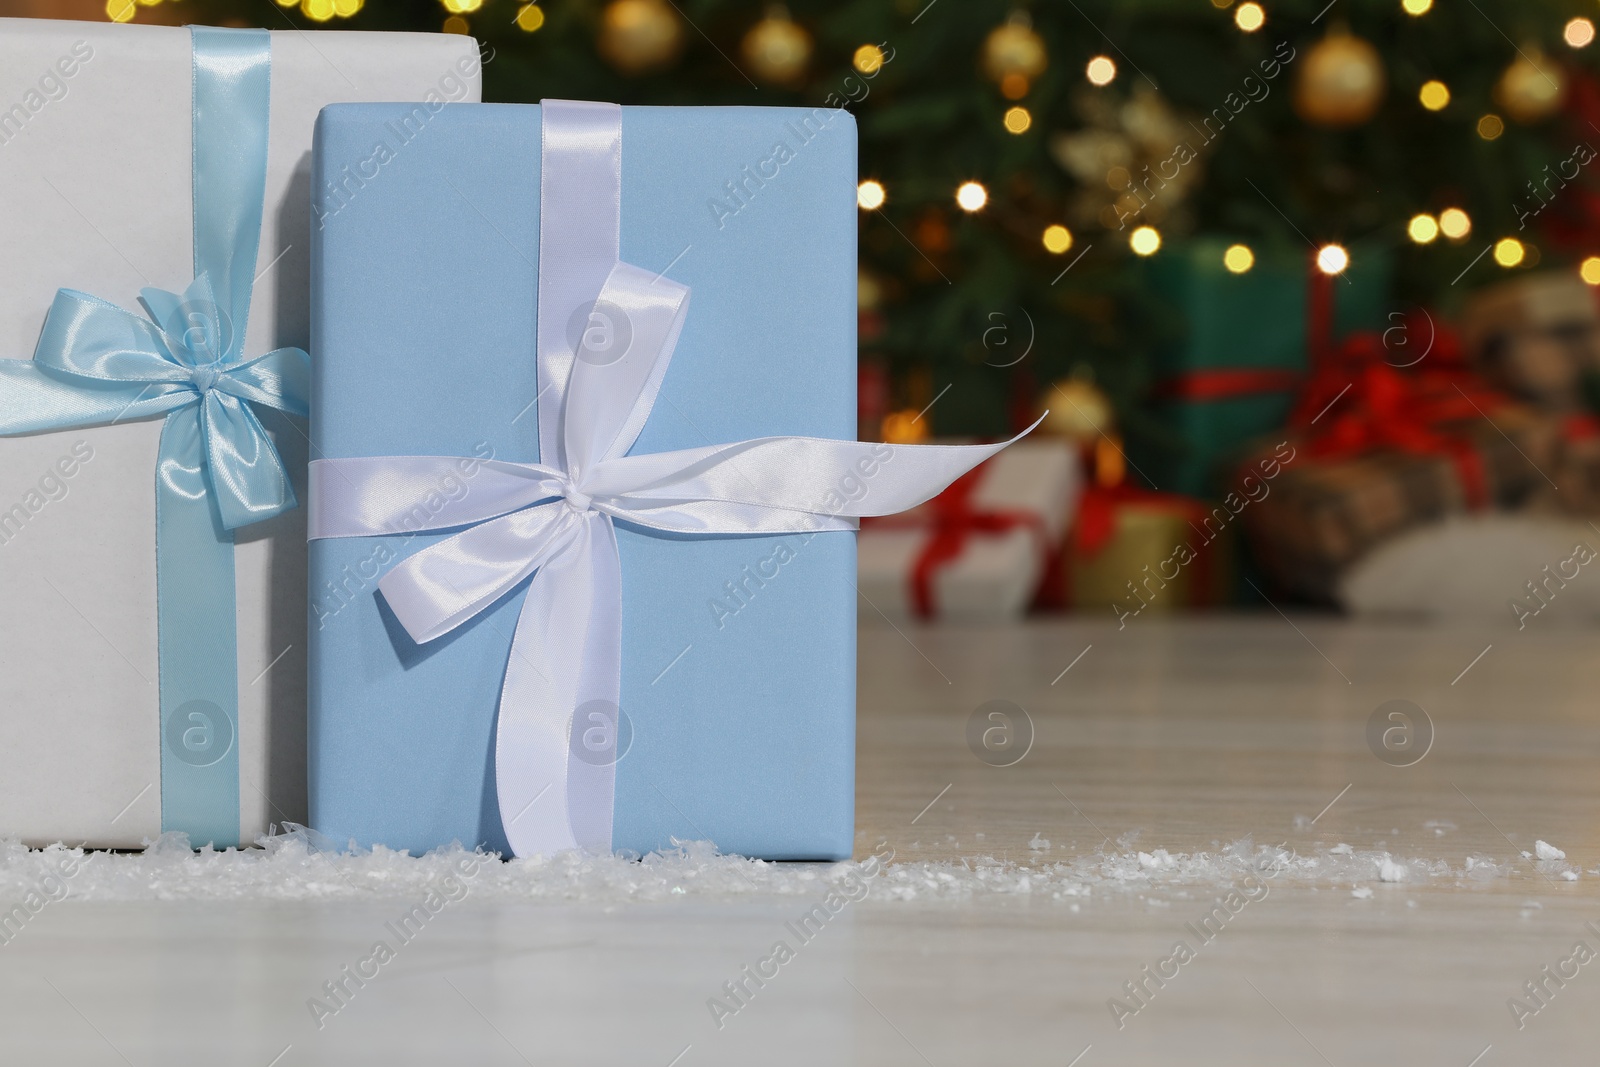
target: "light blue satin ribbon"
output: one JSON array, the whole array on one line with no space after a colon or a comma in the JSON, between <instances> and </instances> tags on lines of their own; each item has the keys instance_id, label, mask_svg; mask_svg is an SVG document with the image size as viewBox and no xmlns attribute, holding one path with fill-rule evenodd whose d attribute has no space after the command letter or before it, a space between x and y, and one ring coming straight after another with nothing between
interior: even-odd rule
<instances>
[{"instance_id":1,"label":"light blue satin ribbon","mask_svg":"<svg viewBox=\"0 0 1600 1067\"><path fill-rule=\"evenodd\" d=\"M165 415L157 463L157 574L162 756L162 828L187 832L196 847L210 841L218 848L239 843L238 684L233 529L267 519L297 506L286 470L250 405L260 404L300 416L308 415L310 367L308 353L290 347L245 360L243 350L264 206L270 91L270 35L265 31L192 27L194 280L182 295L151 288L140 291L146 319L79 291L60 289L51 307L32 360L0 360L0 435L27 434Z\"/></svg>"}]
</instances>

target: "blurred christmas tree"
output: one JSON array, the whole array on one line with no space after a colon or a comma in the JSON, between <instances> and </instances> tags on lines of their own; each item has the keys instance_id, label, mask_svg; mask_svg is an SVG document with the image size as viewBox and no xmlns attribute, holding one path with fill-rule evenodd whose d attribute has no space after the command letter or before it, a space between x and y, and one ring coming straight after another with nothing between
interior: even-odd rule
<instances>
[{"instance_id":1,"label":"blurred christmas tree","mask_svg":"<svg viewBox=\"0 0 1600 1067\"><path fill-rule=\"evenodd\" d=\"M192 0L148 6L109 0L112 17L313 28L444 30L475 34L493 54L485 69L485 99L530 102L548 96L659 104L844 105L857 115L861 137L863 359L888 365L894 405L913 411L938 399L928 418L943 433L1002 433L1030 408L1047 383L1086 366L1111 397L1130 436L1160 432L1143 413L1152 348L1183 327L1146 288L1140 260L1195 235L1226 238L1254 252L1388 246L1398 258L1398 301L1448 307L1471 285L1535 263L1574 264L1600 249L1600 208L1580 145L1600 145L1600 94L1593 83L1591 0L1071 0L801 0L766 8L731 0L280 0L277 12L258 0ZM1249 269L1253 253L1230 252L1229 269ZM1586 280L1600 282L1599 258L1585 264Z\"/></svg>"}]
</instances>

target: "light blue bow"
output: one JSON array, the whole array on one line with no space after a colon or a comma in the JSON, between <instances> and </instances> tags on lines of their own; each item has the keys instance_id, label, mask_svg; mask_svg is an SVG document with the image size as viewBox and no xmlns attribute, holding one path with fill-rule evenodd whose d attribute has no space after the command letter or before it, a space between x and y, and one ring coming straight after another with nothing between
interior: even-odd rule
<instances>
[{"instance_id":1,"label":"light blue bow","mask_svg":"<svg viewBox=\"0 0 1600 1067\"><path fill-rule=\"evenodd\" d=\"M140 293L148 319L84 293L62 288L51 306L32 360L0 360L0 435L36 433L165 415L157 464L157 576L162 756L162 828L188 832L194 844L235 845L239 839L238 698L233 529L277 516L297 504L283 462L250 406L259 404L301 416L308 415L310 367L308 353L291 347L248 359L243 352L265 197L270 89L270 35L265 31L192 27L194 280L182 296L150 287Z\"/></svg>"},{"instance_id":2,"label":"light blue bow","mask_svg":"<svg viewBox=\"0 0 1600 1067\"><path fill-rule=\"evenodd\" d=\"M308 415L309 355L300 349L284 348L249 360L241 357L242 340L217 302L207 275L201 274L182 296L152 288L140 292L147 319L75 290L58 291L32 361L0 361L0 434L19 434L169 415L163 434L162 470L172 462L203 479L197 487L192 478L176 480L172 487L182 493L203 492L215 501L223 529L231 530L267 519L296 506L296 499L280 457L250 406L256 403L301 416ZM180 438L197 446L176 450Z\"/></svg>"}]
</instances>

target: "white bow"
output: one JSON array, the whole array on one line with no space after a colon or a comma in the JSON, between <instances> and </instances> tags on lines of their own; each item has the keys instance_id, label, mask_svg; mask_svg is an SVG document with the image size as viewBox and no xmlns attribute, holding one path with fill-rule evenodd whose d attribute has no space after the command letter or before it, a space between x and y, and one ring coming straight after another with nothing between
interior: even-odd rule
<instances>
[{"instance_id":1,"label":"white bow","mask_svg":"<svg viewBox=\"0 0 1600 1067\"><path fill-rule=\"evenodd\" d=\"M308 519L311 538L385 536L401 530L467 528L400 561L378 584L383 596L414 641L429 642L471 619L530 576L503 683L496 735L496 785L503 828L516 855L611 847L615 764L581 758L572 737L590 724L582 708L618 708L621 689L621 576L614 521L671 532L713 536L854 530L861 516L891 514L917 505L1005 446L902 446L780 436L644 456L627 454L649 417L687 312L688 288L619 261L621 108L604 103L545 101L543 127L538 330L540 465L429 456L323 459L312 462ZM482 466L468 494L441 502L437 489L458 474L464 461Z\"/></svg>"}]
</instances>

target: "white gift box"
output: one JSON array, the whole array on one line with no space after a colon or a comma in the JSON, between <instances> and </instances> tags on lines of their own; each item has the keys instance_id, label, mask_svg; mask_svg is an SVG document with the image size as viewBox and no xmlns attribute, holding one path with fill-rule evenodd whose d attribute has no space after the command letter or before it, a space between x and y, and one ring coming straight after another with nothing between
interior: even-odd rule
<instances>
[{"instance_id":1,"label":"white gift box","mask_svg":"<svg viewBox=\"0 0 1600 1067\"><path fill-rule=\"evenodd\" d=\"M1038 590L1048 563L1047 551L1055 551L1069 527L1081 489L1079 465L1073 450L1062 441L1024 441L1001 452L973 472L977 481L968 499L969 511L977 516L1019 514L1036 516L1035 522L1000 530L971 529L962 537L959 555L932 568L929 581L933 611L936 617L993 621L1015 617L1026 610ZM875 608L894 618L916 614L912 577L938 533L937 501L891 519L864 523L858 542L858 588Z\"/></svg>"},{"instance_id":2,"label":"white gift box","mask_svg":"<svg viewBox=\"0 0 1600 1067\"><path fill-rule=\"evenodd\" d=\"M163 420L0 438L0 693L0 834L35 844L59 841L134 848L161 831L161 745L158 699L155 464ZM57 289L79 289L136 312L139 289L151 286L182 293L193 278L191 40L186 28L0 19L0 350L0 358L30 359ZM264 221L246 338L248 355L309 343L310 157L314 120L326 104L345 101L427 101L421 116L450 102L479 100L481 62L474 40L456 35L291 31L272 33L270 119ZM305 820L306 519L301 509L239 531L235 553L238 637L241 839L247 841L274 822ZM309 427L261 409L303 502Z\"/></svg>"}]
</instances>

